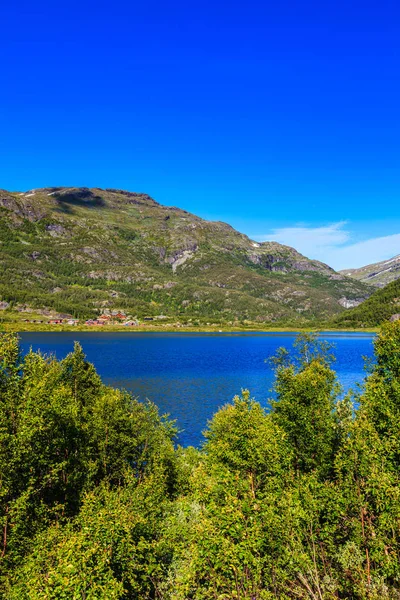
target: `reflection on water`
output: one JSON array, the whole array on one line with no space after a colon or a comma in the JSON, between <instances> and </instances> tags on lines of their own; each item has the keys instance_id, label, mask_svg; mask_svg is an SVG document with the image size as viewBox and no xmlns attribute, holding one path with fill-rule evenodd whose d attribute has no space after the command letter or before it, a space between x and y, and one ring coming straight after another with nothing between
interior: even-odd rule
<instances>
[{"instance_id":1,"label":"reflection on water","mask_svg":"<svg viewBox=\"0 0 400 600\"><path fill-rule=\"evenodd\" d=\"M109 332L54 332L32 333L21 333L23 351L28 351L29 347L62 358L72 349L74 339L80 341L89 360L94 363L99 373L107 384L127 389L141 399L148 398L157 404L162 413L168 413L176 420L180 430L179 442L184 445L201 443L203 431L212 415L242 389L249 389L252 395L266 407L272 394L273 372L265 360L273 355L280 346L291 347L296 335L292 333L218 333L214 334ZM336 360L334 367L345 391L361 383L365 375L363 357L372 355L373 334L323 332L322 337L334 343Z\"/></svg>"}]
</instances>

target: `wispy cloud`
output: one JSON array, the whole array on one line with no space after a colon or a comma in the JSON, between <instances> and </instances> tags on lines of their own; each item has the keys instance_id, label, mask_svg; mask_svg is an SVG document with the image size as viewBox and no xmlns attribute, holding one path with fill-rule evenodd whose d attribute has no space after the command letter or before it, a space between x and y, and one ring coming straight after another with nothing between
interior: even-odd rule
<instances>
[{"instance_id":1,"label":"wispy cloud","mask_svg":"<svg viewBox=\"0 0 400 600\"><path fill-rule=\"evenodd\" d=\"M316 227L299 226L276 229L264 235L258 235L253 238L262 241L274 241L291 246L306 256L325 262L337 270L348 268L357 268L368 264L386 260L400 253L400 234L371 238L361 241L355 241L354 236L348 229L345 222L338 222L326 226Z\"/></svg>"}]
</instances>

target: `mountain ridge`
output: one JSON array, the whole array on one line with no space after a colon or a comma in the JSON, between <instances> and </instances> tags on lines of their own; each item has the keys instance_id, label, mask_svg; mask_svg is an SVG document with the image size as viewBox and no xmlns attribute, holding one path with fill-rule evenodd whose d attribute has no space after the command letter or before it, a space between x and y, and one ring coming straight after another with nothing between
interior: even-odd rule
<instances>
[{"instance_id":1,"label":"mountain ridge","mask_svg":"<svg viewBox=\"0 0 400 600\"><path fill-rule=\"evenodd\" d=\"M167 317L184 321L221 321L232 324L245 320L262 323L293 322L302 323L331 316L342 311L345 306L358 304L371 294L371 287L336 272L326 264L306 258L294 249L275 242L256 242L226 223L219 221L208 221L175 206L163 206L147 194L108 188L45 187L22 192L0 191L0 262L3 268L0 278L0 300L19 308L57 310L77 316L94 316L105 308L121 308L138 316L162 314Z\"/></svg>"},{"instance_id":2,"label":"mountain ridge","mask_svg":"<svg viewBox=\"0 0 400 600\"><path fill-rule=\"evenodd\" d=\"M389 283L400 278L400 254L387 260L369 264L359 268L353 269L346 269L339 271L344 275L376 287L383 287Z\"/></svg>"}]
</instances>

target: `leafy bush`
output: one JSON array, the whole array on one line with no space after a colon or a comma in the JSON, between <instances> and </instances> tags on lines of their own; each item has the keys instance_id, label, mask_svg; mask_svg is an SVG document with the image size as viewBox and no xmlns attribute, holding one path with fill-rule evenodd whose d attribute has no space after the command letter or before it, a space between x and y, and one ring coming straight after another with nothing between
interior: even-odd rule
<instances>
[{"instance_id":1,"label":"leafy bush","mask_svg":"<svg viewBox=\"0 0 400 600\"><path fill-rule=\"evenodd\" d=\"M330 351L313 336L300 336L296 356L281 350L276 357L276 399L268 413L245 391L224 407L210 421L202 448L174 448L175 424L160 417L154 405L138 403L127 394L104 386L78 344L67 358L60 362L33 352L22 358L16 337L6 334L0 337L0 563L2 598L12 600L105 599L227 600L308 599L398 600L400 593L400 322L386 325L375 343L376 362L355 407L350 397L340 398L334 372L330 366Z\"/></svg>"}]
</instances>

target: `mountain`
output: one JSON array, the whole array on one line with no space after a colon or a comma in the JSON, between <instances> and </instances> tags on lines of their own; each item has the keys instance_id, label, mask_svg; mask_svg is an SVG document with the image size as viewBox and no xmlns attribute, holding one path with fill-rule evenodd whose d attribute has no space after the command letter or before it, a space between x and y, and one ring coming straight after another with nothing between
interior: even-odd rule
<instances>
[{"instance_id":1,"label":"mountain","mask_svg":"<svg viewBox=\"0 0 400 600\"><path fill-rule=\"evenodd\" d=\"M392 281L400 278L400 255L398 255L388 260L372 264L356 269L348 269L339 271L344 275L371 285L378 287L383 287Z\"/></svg>"},{"instance_id":2,"label":"mountain","mask_svg":"<svg viewBox=\"0 0 400 600\"><path fill-rule=\"evenodd\" d=\"M161 316L193 324L206 322L237 324L246 320L257 323L303 323L327 318L361 302L371 294L370 286L338 273L325 264L306 258L292 248L273 242L256 243L225 223L207 221L178 208L163 206L147 195L112 189L51 187L23 192L0 191L0 308L16 311L34 311L47 315L54 312L70 314L79 317L91 317L104 310L120 309L139 318Z\"/></svg>"},{"instance_id":3,"label":"mountain","mask_svg":"<svg viewBox=\"0 0 400 600\"><path fill-rule=\"evenodd\" d=\"M356 328L363 327L375 327L380 325L383 321L391 319L396 321L400 316L400 279L397 279L383 288L377 290L365 301L357 307L348 311L338 316L334 319L334 325L340 327L352 327Z\"/></svg>"}]
</instances>

